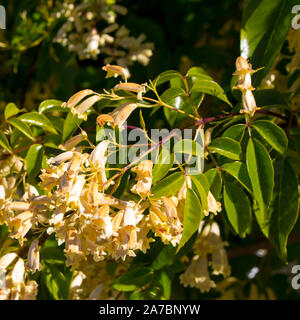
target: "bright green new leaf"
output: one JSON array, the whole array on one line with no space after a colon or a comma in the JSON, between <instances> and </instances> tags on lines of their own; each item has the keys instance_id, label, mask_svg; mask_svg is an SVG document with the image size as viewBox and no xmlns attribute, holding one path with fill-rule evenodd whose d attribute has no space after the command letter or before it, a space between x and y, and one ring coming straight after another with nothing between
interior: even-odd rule
<instances>
[{"instance_id":1,"label":"bright green new leaf","mask_svg":"<svg viewBox=\"0 0 300 320\"><path fill-rule=\"evenodd\" d=\"M209 145L208 148L213 151L217 152L219 154L231 159L236 160L240 160L242 152L241 147L239 143L233 139L226 137L215 138Z\"/></svg>"},{"instance_id":2,"label":"bright green new leaf","mask_svg":"<svg viewBox=\"0 0 300 320\"><path fill-rule=\"evenodd\" d=\"M239 186L229 182L224 183L224 201L226 212L227 217L234 230L242 237L244 237L246 230L251 222L251 208L250 201L248 197Z\"/></svg>"},{"instance_id":3,"label":"bright green new leaf","mask_svg":"<svg viewBox=\"0 0 300 320\"><path fill-rule=\"evenodd\" d=\"M5 109L4 115L6 120L16 115L22 111L22 110L19 109L15 104L16 103L8 103Z\"/></svg>"},{"instance_id":4,"label":"bright green new leaf","mask_svg":"<svg viewBox=\"0 0 300 320\"><path fill-rule=\"evenodd\" d=\"M252 123L252 126L262 137L267 142L277 151L282 154L286 152L288 144L288 140L283 130L278 126L272 122L265 120L260 120Z\"/></svg>"},{"instance_id":5,"label":"bright green new leaf","mask_svg":"<svg viewBox=\"0 0 300 320\"><path fill-rule=\"evenodd\" d=\"M40 144L35 144L31 146L30 147L26 156L26 165L29 178L31 179L35 178L38 174L41 168L43 156L43 146Z\"/></svg>"},{"instance_id":6,"label":"bright green new leaf","mask_svg":"<svg viewBox=\"0 0 300 320\"><path fill-rule=\"evenodd\" d=\"M44 129L44 130L54 134L57 133L57 132L49 119L43 114L41 114L37 112L30 112L24 114L17 118L19 119L26 123L40 127Z\"/></svg>"},{"instance_id":7,"label":"bright green new leaf","mask_svg":"<svg viewBox=\"0 0 300 320\"><path fill-rule=\"evenodd\" d=\"M62 105L63 102L58 100L50 99L52 100L46 100L44 101L40 104L38 109L39 113L46 113L56 111L63 112L67 112L70 110L67 108L63 108Z\"/></svg>"},{"instance_id":8,"label":"bright green new leaf","mask_svg":"<svg viewBox=\"0 0 300 320\"><path fill-rule=\"evenodd\" d=\"M24 134L27 137L32 140L34 140L33 134L29 126L26 122L24 122L17 118L12 118L8 120L7 121L7 122Z\"/></svg>"}]
</instances>

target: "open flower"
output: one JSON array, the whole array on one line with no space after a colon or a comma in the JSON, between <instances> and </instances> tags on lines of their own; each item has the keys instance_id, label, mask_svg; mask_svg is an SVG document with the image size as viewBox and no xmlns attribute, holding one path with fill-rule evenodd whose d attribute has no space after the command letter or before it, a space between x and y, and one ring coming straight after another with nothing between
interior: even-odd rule
<instances>
[{"instance_id":1,"label":"open flower","mask_svg":"<svg viewBox=\"0 0 300 320\"><path fill-rule=\"evenodd\" d=\"M33 273L41 270L40 260L40 256L38 244L38 239L34 239L36 240L33 240L29 248L26 266L27 270L29 270Z\"/></svg>"},{"instance_id":2,"label":"open flower","mask_svg":"<svg viewBox=\"0 0 300 320\"><path fill-rule=\"evenodd\" d=\"M208 203L208 208L204 210L204 214L207 216L209 213L210 212L214 213L215 215L222 210L221 203L217 201L216 200L211 192L212 191L209 191L207 199Z\"/></svg>"},{"instance_id":3,"label":"open flower","mask_svg":"<svg viewBox=\"0 0 300 320\"><path fill-rule=\"evenodd\" d=\"M137 194L144 198L150 193L152 184L152 172L153 164L151 160L144 160L137 166L130 170L138 175L136 177L137 183L131 189L132 192Z\"/></svg>"},{"instance_id":4,"label":"open flower","mask_svg":"<svg viewBox=\"0 0 300 320\"><path fill-rule=\"evenodd\" d=\"M177 210L178 200L176 197L166 198L168 197L162 197L162 198L154 202L150 208L150 212L149 216L152 223L155 235L161 238L163 242L167 244L170 243L175 247L180 241L183 229L182 224L178 216Z\"/></svg>"}]
</instances>

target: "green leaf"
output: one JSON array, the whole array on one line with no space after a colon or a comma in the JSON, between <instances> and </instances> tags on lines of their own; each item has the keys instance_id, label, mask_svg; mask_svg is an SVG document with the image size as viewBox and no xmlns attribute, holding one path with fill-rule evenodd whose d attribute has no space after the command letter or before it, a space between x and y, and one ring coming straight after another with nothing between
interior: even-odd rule
<instances>
[{"instance_id":1,"label":"green leaf","mask_svg":"<svg viewBox=\"0 0 300 320\"><path fill-rule=\"evenodd\" d=\"M21 121L20 119L16 118L12 118L8 120L7 121L7 122L24 134L27 137L32 140L35 140L35 137L34 139L33 134L30 128L27 124L27 123Z\"/></svg>"},{"instance_id":2,"label":"green leaf","mask_svg":"<svg viewBox=\"0 0 300 320\"><path fill-rule=\"evenodd\" d=\"M208 148L228 158L235 160L240 160L241 158L241 154L242 152L240 144L236 141L230 138L224 137L214 139L209 145Z\"/></svg>"},{"instance_id":3,"label":"green leaf","mask_svg":"<svg viewBox=\"0 0 300 320\"><path fill-rule=\"evenodd\" d=\"M27 172L30 179L32 179L36 177L40 171L42 163L43 155L43 146L40 144L35 144L31 146L30 147L26 156L26 162Z\"/></svg>"},{"instance_id":4,"label":"green leaf","mask_svg":"<svg viewBox=\"0 0 300 320\"><path fill-rule=\"evenodd\" d=\"M225 93L223 89L206 73L204 69L198 67L194 67L190 69L189 69L186 75L187 78L191 78L193 83L190 93L191 94L196 93L194 92L206 93L216 97L225 102L229 105L232 106Z\"/></svg>"},{"instance_id":5,"label":"green leaf","mask_svg":"<svg viewBox=\"0 0 300 320\"><path fill-rule=\"evenodd\" d=\"M163 146L162 147L161 152L160 152L157 163L154 166L152 173L153 178L152 181L153 184L160 180L167 175L167 174L172 167L174 162L174 154L169 152L168 149Z\"/></svg>"},{"instance_id":6,"label":"green leaf","mask_svg":"<svg viewBox=\"0 0 300 320\"><path fill-rule=\"evenodd\" d=\"M154 270L159 270L167 266L171 266L174 262L175 259L177 258L176 253L176 247L170 244L171 245L165 245L159 253L152 263L152 268L153 266Z\"/></svg>"},{"instance_id":7,"label":"green leaf","mask_svg":"<svg viewBox=\"0 0 300 320\"><path fill-rule=\"evenodd\" d=\"M277 151L283 155L286 152L288 144L288 140L284 132L280 127L273 123L269 121L265 120L258 120L260 121L256 121L251 124L254 129L261 135L264 140L268 143Z\"/></svg>"},{"instance_id":8,"label":"green leaf","mask_svg":"<svg viewBox=\"0 0 300 320\"><path fill-rule=\"evenodd\" d=\"M173 70L170 70L166 71L157 76L153 82L153 84L157 86L162 84L173 79L180 78L178 79L182 79L183 76L177 71Z\"/></svg>"},{"instance_id":9,"label":"green leaf","mask_svg":"<svg viewBox=\"0 0 300 320\"><path fill-rule=\"evenodd\" d=\"M195 192L191 189L187 189L187 193L186 195L184 215L183 230L182 236L176 252L178 252L187 242L198 229L199 227L200 222L204 217L203 210L202 210L200 202Z\"/></svg>"},{"instance_id":10,"label":"green leaf","mask_svg":"<svg viewBox=\"0 0 300 320\"><path fill-rule=\"evenodd\" d=\"M298 180L297 176L287 160L285 159L279 159L274 162L275 176L275 184L273 197L268 214L268 222L267 233L269 238L275 247L280 258L284 261L286 261L287 255L286 249L288 237L294 226L297 220L299 207L298 184Z\"/></svg>"},{"instance_id":11,"label":"green leaf","mask_svg":"<svg viewBox=\"0 0 300 320\"><path fill-rule=\"evenodd\" d=\"M14 103L11 103L7 104L7 105L5 109L5 113L4 111L5 118L6 120L15 115L16 115L22 111L18 108L17 107Z\"/></svg>"},{"instance_id":12,"label":"green leaf","mask_svg":"<svg viewBox=\"0 0 300 320\"><path fill-rule=\"evenodd\" d=\"M165 299L169 299L171 294L172 284L172 279L168 273L164 271L160 271L158 274L158 281L161 286L163 291L163 295Z\"/></svg>"},{"instance_id":13,"label":"green leaf","mask_svg":"<svg viewBox=\"0 0 300 320\"><path fill-rule=\"evenodd\" d=\"M208 203L207 199L209 190L209 184L205 175L198 176L198 179L196 175L195 176L191 176L192 183L194 184L196 188L196 192L199 200L201 201L201 205L202 209L207 209L208 207ZM206 178L206 182L204 182L205 180Z\"/></svg>"},{"instance_id":14,"label":"green leaf","mask_svg":"<svg viewBox=\"0 0 300 320\"><path fill-rule=\"evenodd\" d=\"M52 100L46 100L42 102L39 106L38 111L40 113L46 113L56 111L63 112L67 112L68 110L68 108L65 108L61 107L61 106L63 102L58 100L50 99Z\"/></svg>"},{"instance_id":15,"label":"green leaf","mask_svg":"<svg viewBox=\"0 0 300 320\"><path fill-rule=\"evenodd\" d=\"M10 153L12 152L11 148L8 141L6 137L2 131L0 131L0 145L6 150Z\"/></svg>"},{"instance_id":16,"label":"green leaf","mask_svg":"<svg viewBox=\"0 0 300 320\"><path fill-rule=\"evenodd\" d=\"M245 237L245 233L248 227L251 222L251 209L250 200L240 187L227 181L224 185L224 201L226 212L227 217L234 230L242 237Z\"/></svg>"},{"instance_id":17,"label":"green leaf","mask_svg":"<svg viewBox=\"0 0 300 320\"><path fill-rule=\"evenodd\" d=\"M186 104L187 96L185 91L181 88L172 88L174 87L167 89L161 96L161 100L166 103L170 105L176 109L183 109ZM178 115L178 112L165 107L164 109L164 113L170 125L173 126L175 122Z\"/></svg>"},{"instance_id":18,"label":"green leaf","mask_svg":"<svg viewBox=\"0 0 300 320\"><path fill-rule=\"evenodd\" d=\"M55 300L68 300L69 284L63 273L54 265L44 262L43 265L43 269L42 274L46 285L48 289L52 295Z\"/></svg>"},{"instance_id":19,"label":"green leaf","mask_svg":"<svg viewBox=\"0 0 300 320\"><path fill-rule=\"evenodd\" d=\"M235 140L240 143L242 140L244 135L245 129L245 125L243 124L238 124L230 127L224 132L222 136L225 137L231 138Z\"/></svg>"},{"instance_id":20,"label":"green leaf","mask_svg":"<svg viewBox=\"0 0 300 320\"><path fill-rule=\"evenodd\" d=\"M255 139L249 139L246 155L246 160L248 173L250 178L253 192L254 196L257 201L260 210L255 211L257 219L262 229L263 228L267 218L267 213L270 203L272 195L274 184L274 170L272 164L271 159L268 153L264 147L260 142Z\"/></svg>"},{"instance_id":21,"label":"green leaf","mask_svg":"<svg viewBox=\"0 0 300 320\"><path fill-rule=\"evenodd\" d=\"M252 190L251 183L248 173L246 164L245 164L242 162L234 161L236 162L228 163L222 165L222 169L228 173L241 183L243 187L245 187L251 194Z\"/></svg>"},{"instance_id":22,"label":"green leaf","mask_svg":"<svg viewBox=\"0 0 300 320\"><path fill-rule=\"evenodd\" d=\"M222 180L221 175L218 169L214 168L212 168L204 173L207 178L208 182L209 182L210 190L216 199L218 199L221 192L222 186Z\"/></svg>"},{"instance_id":23,"label":"green leaf","mask_svg":"<svg viewBox=\"0 0 300 320\"><path fill-rule=\"evenodd\" d=\"M29 112L31 113L26 113L17 118L27 123L33 125L43 128L44 130L54 134L57 133L54 127L47 117L44 115L37 112Z\"/></svg>"},{"instance_id":24,"label":"green leaf","mask_svg":"<svg viewBox=\"0 0 300 320\"><path fill-rule=\"evenodd\" d=\"M61 250L60 250L56 247L45 247L47 248L42 248L41 253L41 259L50 264L65 265L65 260L66 260L65 256Z\"/></svg>"},{"instance_id":25,"label":"green leaf","mask_svg":"<svg viewBox=\"0 0 300 320\"><path fill-rule=\"evenodd\" d=\"M151 191L153 195L152 196L153 199L156 199L165 196L167 197L175 194L179 191L182 186L184 182L184 176L181 172L177 172L172 174L160 181L155 185L153 187Z\"/></svg>"},{"instance_id":26,"label":"green leaf","mask_svg":"<svg viewBox=\"0 0 300 320\"><path fill-rule=\"evenodd\" d=\"M175 143L173 151L174 153L185 154L196 156L203 157L204 153L203 148L200 144L192 140L188 139L183 139Z\"/></svg>"},{"instance_id":27,"label":"green leaf","mask_svg":"<svg viewBox=\"0 0 300 320\"><path fill-rule=\"evenodd\" d=\"M209 192L210 188L210 183L206 175L202 173L203 174L195 175L191 175L192 182L193 180L197 180L201 185L207 194Z\"/></svg>"},{"instance_id":28,"label":"green leaf","mask_svg":"<svg viewBox=\"0 0 300 320\"><path fill-rule=\"evenodd\" d=\"M153 269L146 267L145 267L135 270L127 272L119 277L116 281L113 282L112 287L117 290L122 291L133 291L142 287L151 281L153 277Z\"/></svg>"},{"instance_id":29,"label":"green leaf","mask_svg":"<svg viewBox=\"0 0 300 320\"><path fill-rule=\"evenodd\" d=\"M79 119L76 115L73 115L71 111L68 114L64 124L63 131L63 135L62 142L64 142L71 137L81 123L83 119Z\"/></svg>"},{"instance_id":30,"label":"green leaf","mask_svg":"<svg viewBox=\"0 0 300 320\"><path fill-rule=\"evenodd\" d=\"M291 27L292 12L291 12L293 5L298 4L296 0L248 0L245 5L243 13L243 26L241 34L241 44L243 56L252 57L251 61L252 61L254 68L261 67L265 68L257 73L254 80L254 86L257 86L266 75L267 75L274 63L286 38L287 34Z\"/></svg>"}]
</instances>

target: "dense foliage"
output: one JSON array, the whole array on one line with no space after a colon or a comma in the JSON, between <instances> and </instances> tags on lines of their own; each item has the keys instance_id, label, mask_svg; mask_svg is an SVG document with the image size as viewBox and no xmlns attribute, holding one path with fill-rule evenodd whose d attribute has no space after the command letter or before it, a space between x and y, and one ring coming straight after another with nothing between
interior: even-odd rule
<instances>
[{"instance_id":1,"label":"dense foliage","mask_svg":"<svg viewBox=\"0 0 300 320\"><path fill-rule=\"evenodd\" d=\"M0 30L1 89L0 94L1 124L0 133L0 270L3 275L0 290L0 299L299 299L299 292L291 284L292 266L299 263L300 238L298 177L300 173L299 113L300 103L300 30L298 26L294 0L201 1L189 0L139 2L110 0L28 1L3 1L7 12L7 30Z\"/></svg>"}]
</instances>

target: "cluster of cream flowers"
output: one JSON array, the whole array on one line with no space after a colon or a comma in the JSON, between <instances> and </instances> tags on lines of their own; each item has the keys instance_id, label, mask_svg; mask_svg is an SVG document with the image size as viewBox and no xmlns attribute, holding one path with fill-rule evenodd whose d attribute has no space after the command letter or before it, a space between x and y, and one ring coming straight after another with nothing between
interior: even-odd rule
<instances>
[{"instance_id":1,"label":"cluster of cream flowers","mask_svg":"<svg viewBox=\"0 0 300 320\"><path fill-rule=\"evenodd\" d=\"M241 110L242 113L246 113L252 117L254 115L255 111L259 109L256 105L256 102L253 95L252 91L256 89L252 86L252 84L251 75L260 69L254 70L253 71L251 64L248 63L247 60L240 56L236 60L236 71L232 74L234 75L238 75L238 81L237 85L232 88L234 89L238 89L240 90L242 94L242 98L243 110Z\"/></svg>"},{"instance_id":2,"label":"cluster of cream flowers","mask_svg":"<svg viewBox=\"0 0 300 320\"><path fill-rule=\"evenodd\" d=\"M47 164L39 176L40 182L38 188L28 184L24 185L24 195L17 195L16 180L9 169L8 177L3 177L0 187L0 203L1 223L7 225L10 239L17 239L22 249L27 245L33 234L43 235L45 231L49 235L54 234L59 244L65 244L66 263L75 272L71 287L71 296L75 299L84 298L89 299L112 298L117 294L109 285L116 277L126 270L128 262L140 251L146 253L154 239L153 235L161 239L164 244L179 245L183 231L184 211L187 189L192 187L191 178L186 176L182 188L172 196L151 197L153 164L151 160L145 160L125 166L135 175L135 180L129 191L136 196L130 197L129 192L120 199L112 195L111 186L115 184L114 176L108 178L107 172L116 168L107 168L107 162L113 142L104 139L94 147L90 142L86 133L82 131L79 135L74 136L59 146L62 152L58 155L47 160ZM205 269L208 254L212 254L212 266L215 273L227 275L226 256L219 233L205 227L196 243L194 262L201 265L200 271ZM63 105L80 118L86 119L88 109L103 96L87 89L75 94ZM108 77L121 75L125 81L117 84L111 94L105 92L111 99L120 99L113 91L126 90L135 93L141 102L146 85L127 82L129 74L127 69L109 64L104 67ZM116 108L111 114L102 114L96 119L100 126L106 123L121 128L128 117L141 103L126 103ZM41 270L39 251L38 236L31 243L27 255L26 270L21 268L25 262L20 258L14 276L18 272L19 282L26 277L26 272L35 272ZM206 217L211 212L215 214L221 211L221 205L210 191L207 197L208 206L203 210ZM34 282L23 282L16 297L34 297ZM112 261L117 261L117 271L112 275L106 277L94 275L102 270ZM194 279L201 290L211 288L213 282L208 281L209 277L207 272L199 281ZM20 171L23 164L17 157L14 162ZM4 255L3 265L4 270L10 263ZM15 283L8 274L8 283L15 289ZM193 273L187 272L181 278L190 277ZM91 145L86 147L85 140ZM188 269L193 268L193 262ZM7 298L12 297L8 293ZM185 280L185 284L190 282Z\"/></svg>"},{"instance_id":3,"label":"cluster of cream flowers","mask_svg":"<svg viewBox=\"0 0 300 320\"><path fill-rule=\"evenodd\" d=\"M227 254L224 248L225 243L221 238L219 226L216 222L209 223L203 228L204 223L202 222L199 229L199 234L194 246L194 255L189 265L184 273L180 276L180 280L183 285L197 288L201 290L201 292L207 292L212 288L216 288L216 283L212 280L211 280L208 267L211 266L213 275L222 275L226 278L230 276L231 270L228 261Z\"/></svg>"},{"instance_id":4,"label":"cluster of cream flowers","mask_svg":"<svg viewBox=\"0 0 300 320\"><path fill-rule=\"evenodd\" d=\"M31 300L35 299L37 292L38 285L35 281L26 279L26 273L24 260L15 253L8 253L0 258L0 300ZM15 260L16 262L12 268L9 267Z\"/></svg>"},{"instance_id":5,"label":"cluster of cream flowers","mask_svg":"<svg viewBox=\"0 0 300 320\"><path fill-rule=\"evenodd\" d=\"M103 0L92 1L88 0L76 5L76 0L69 0L58 4L58 9L52 18L59 19L63 18L67 21L62 25L58 31L54 41L68 48L69 51L74 52L78 55L79 59L96 59L100 53L106 55L105 63L110 63L116 60L119 65L127 66L132 64L135 61L147 65L152 54L153 44L144 42L147 37L143 34L136 38L130 35L130 31L124 26L119 26L116 22L117 14L126 15L127 9L123 6L117 4L113 1ZM100 31L97 29L96 24L100 21L108 25Z\"/></svg>"}]
</instances>

